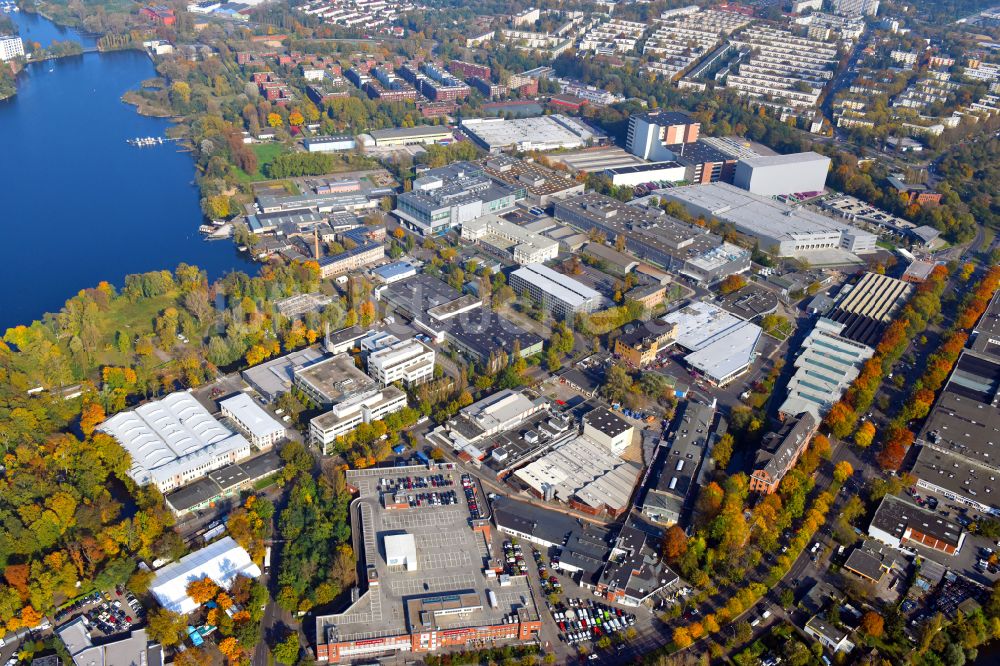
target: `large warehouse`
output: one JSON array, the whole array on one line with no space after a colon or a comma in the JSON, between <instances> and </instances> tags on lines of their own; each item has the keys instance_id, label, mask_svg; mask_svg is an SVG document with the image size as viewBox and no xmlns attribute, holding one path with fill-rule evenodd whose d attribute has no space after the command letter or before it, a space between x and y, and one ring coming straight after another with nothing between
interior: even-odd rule
<instances>
[{"instance_id":1,"label":"large warehouse","mask_svg":"<svg viewBox=\"0 0 1000 666\"><path fill-rule=\"evenodd\" d=\"M530 297L555 316L570 319L577 313L590 313L599 307L603 300L601 294L595 290L566 275L557 272L541 264L527 264L510 273L510 285L518 294L526 290Z\"/></svg>"},{"instance_id":2,"label":"large warehouse","mask_svg":"<svg viewBox=\"0 0 1000 666\"><path fill-rule=\"evenodd\" d=\"M690 352L684 359L687 364L700 373L713 385L722 386L748 371L756 356L756 349L762 335L761 328L734 315L711 303L700 301L695 301L664 316L662 320L675 327L676 344Z\"/></svg>"},{"instance_id":3,"label":"large warehouse","mask_svg":"<svg viewBox=\"0 0 1000 666\"><path fill-rule=\"evenodd\" d=\"M475 142L485 149L493 153L505 150L547 150L581 148L590 144L603 137L598 130L578 119L565 116L561 114L507 120L496 118L485 118L463 119L461 123L462 130Z\"/></svg>"},{"instance_id":4,"label":"large warehouse","mask_svg":"<svg viewBox=\"0 0 1000 666\"><path fill-rule=\"evenodd\" d=\"M248 457L251 453L250 443L243 435L232 432L212 416L189 392L179 391L168 395L160 400L144 404L131 411L119 413L108 419L100 426L100 430L114 437L130 455L133 463L128 475L139 484L154 483L161 492L168 492L213 471Z\"/></svg>"},{"instance_id":5,"label":"large warehouse","mask_svg":"<svg viewBox=\"0 0 1000 666\"><path fill-rule=\"evenodd\" d=\"M163 608L176 613L187 614L200 606L187 593L187 586L189 582L207 577L223 588L228 588L238 576L256 578L261 575L261 570L251 559L248 553L230 537L225 537L158 570L150 585L149 589Z\"/></svg>"},{"instance_id":6,"label":"large warehouse","mask_svg":"<svg viewBox=\"0 0 1000 666\"><path fill-rule=\"evenodd\" d=\"M832 258L839 251L847 253L866 253L875 251L877 237L873 234L804 208L790 206L765 196L754 194L725 183L718 182L709 184L685 186L664 190L658 193L662 198L683 204L690 215L732 223L738 232L757 239L761 250L776 256L809 259L821 251L827 251Z\"/></svg>"},{"instance_id":7,"label":"large warehouse","mask_svg":"<svg viewBox=\"0 0 1000 666\"><path fill-rule=\"evenodd\" d=\"M811 151L786 155L761 156L741 159L737 162L734 179L734 185L755 194L766 196L812 193L823 192L831 162L830 158Z\"/></svg>"}]
</instances>

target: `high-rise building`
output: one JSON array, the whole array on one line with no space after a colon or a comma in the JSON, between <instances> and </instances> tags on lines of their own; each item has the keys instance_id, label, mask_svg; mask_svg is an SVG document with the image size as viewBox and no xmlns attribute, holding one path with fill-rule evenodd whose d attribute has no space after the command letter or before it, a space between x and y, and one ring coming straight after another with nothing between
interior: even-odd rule
<instances>
[{"instance_id":1,"label":"high-rise building","mask_svg":"<svg viewBox=\"0 0 1000 666\"><path fill-rule=\"evenodd\" d=\"M0 61L6 62L18 57L24 56L25 54L21 37L14 35L5 35L0 37Z\"/></svg>"},{"instance_id":2,"label":"high-rise building","mask_svg":"<svg viewBox=\"0 0 1000 666\"><path fill-rule=\"evenodd\" d=\"M847 16L873 16L877 14L880 3L880 0L833 0L832 4L835 13Z\"/></svg>"},{"instance_id":3,"label":"high-rise building","mask_svg":"<svg viewBox=\"0 0 1000 666\"><path fill-rule=\"evenodd\" d=\"M701 124L682 112L656 112L644 114L633 115L629 121L626 149L633 154L648 160L658 161L674 159L674 152L668 149L667 146L697 142Z\"/></svg>"}]
</instances>

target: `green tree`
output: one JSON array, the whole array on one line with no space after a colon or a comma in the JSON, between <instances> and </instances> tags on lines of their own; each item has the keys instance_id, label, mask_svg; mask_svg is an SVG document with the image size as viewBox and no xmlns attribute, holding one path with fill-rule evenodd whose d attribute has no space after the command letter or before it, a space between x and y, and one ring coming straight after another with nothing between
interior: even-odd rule
<instances>
[{"instance_id":1,"label":"green tree","mask_svg":"<svg viewBox=\"0 0 1000 666\"><path fill-rule=\"evenodd\" d=\"M172 646L180 644L186 632L187 622L183 615L161 608L150 611L147 619L147 631L151 639L165 646Z\"/></svg>"},{"instance_id":2,"label":"green tree","mask_svg":"<svg viewBox=\"0 0 1000 666\"><path fill-rule=\"evenodd\" d=\"M272 649L273 656L277 662L289 666L295 664L299 657L300 646L297 633L293 631L287 633L283 640L274 645Z\"/></svg>"}]
</instances>

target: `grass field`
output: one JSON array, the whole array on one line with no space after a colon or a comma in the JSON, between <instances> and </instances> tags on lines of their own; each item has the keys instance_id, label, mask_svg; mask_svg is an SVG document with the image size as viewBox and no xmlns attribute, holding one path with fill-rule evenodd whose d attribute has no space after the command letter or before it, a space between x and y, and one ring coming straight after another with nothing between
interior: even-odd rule
<instances>
[{"instance_id":1,"label":"grass field","mask_svg":"<svg viewBox=\"0 0 1000 666\"><path fill-rule=\"evenodd\" d=\"M121 330L128 332L133 337L153 331L153 320L166 308L175 305L178 294L173 292L158 297L131 303L124 299L114 302L108 310L100 313L97 323L99 328L104 334L101 339L100 348L97 354L103 364L118 365L125 363L126 359L117 348L115 338L116 331Z\"/></svg>"},{"instance_id":2,"label":"grass field","mask_svg":"<svg viewBox=\"0 0 1000 666\"><path fill-rule=\"evenodd\" d=\"M244 172L238 168L234 170L237 177L240 182L247 183L269 179L264 173L265 167L271 163L276 157L287 152L287 148L282 144L278 143L261 143L250 146L258 158L258 166L257 171L251 174Z\"/></svg>"}]
</instances>

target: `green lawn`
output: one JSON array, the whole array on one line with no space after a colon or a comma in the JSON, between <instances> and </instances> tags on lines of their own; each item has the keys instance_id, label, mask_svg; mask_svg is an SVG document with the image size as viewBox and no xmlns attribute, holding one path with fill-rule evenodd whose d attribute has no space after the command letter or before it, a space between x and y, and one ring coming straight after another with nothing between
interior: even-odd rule
<instances>
[{"instance_id":1,"label":"green lawn","mask_svg":"<svg viewBox=\"0 0 1000 666\"><path fill-rule=\"evenodd\" d=\"M266 166L270 164L277 156L288 152L287 148L281 143L273 142L271 143L263 143L253 144L251 147L258 159L258 167L256 172L248 174L237 168L233 170L240 182L247 183L269 179L263 172Z\"/></svg>"},{"instance_id":2,"label":"green lawn","mask_svg":"<svg viewBox=\"0 0 1000 666\"><path fill-rule=\"evenodd\" d=\"M152 322L165 308L176 305L178 293L172 292L158 297L142 300L136 303L131 303L124 299L115 301L107 311L100 313L97 323L102 334L98 355L103 364L122 365L127 360L117 348L115 342L115 334L117 330L124 330L134 337L151 332L153 328Z\"/></svg>"}]
</instances>

